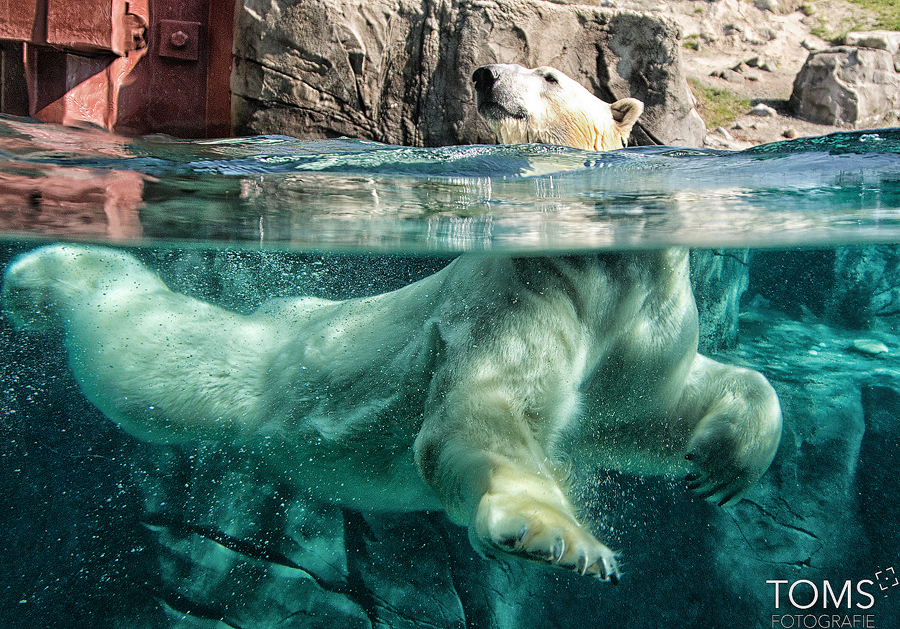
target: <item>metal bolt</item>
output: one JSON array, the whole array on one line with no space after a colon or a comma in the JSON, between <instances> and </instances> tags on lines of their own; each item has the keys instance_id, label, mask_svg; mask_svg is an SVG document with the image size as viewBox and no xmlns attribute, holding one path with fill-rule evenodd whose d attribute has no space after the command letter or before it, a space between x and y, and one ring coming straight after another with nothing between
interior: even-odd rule
<instances>
[{"instance_id":1,"label":"metal bolt","mask_svg":"<svg viewBox=\"0 0 900 629\"><path fill-rule=\"evenodd\" d=\"M180 48L184 47L187 43L190 37L183 31L179 30L171 34L170 38L170 42L173 47Z\"/></svg>"}]
</instances>

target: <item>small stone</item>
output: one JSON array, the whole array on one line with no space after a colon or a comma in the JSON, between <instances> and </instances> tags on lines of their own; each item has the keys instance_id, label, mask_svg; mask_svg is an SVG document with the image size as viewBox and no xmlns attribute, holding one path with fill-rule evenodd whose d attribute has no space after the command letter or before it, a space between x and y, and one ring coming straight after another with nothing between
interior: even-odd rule
<instances>
[{"instance_id":1,"label":"small stone","mask_svg":"<svg viewBox=\"0 0 900 629\"><path fill-rule=\"evenodd\" d=\"M772 62L770 61L766 61L758 67L760 70L768 72L774 72L777 70L777 66Z\"/></svg>"},{"instance_id":2,"label":"small stone","mask_svg":"<svg viewBox=\"0 0 900 629\"><path fill-rule=\"evenodd\" d=\"M722 72L722 78L730 82L737 83L744 83L744 76L740 73L736 71L728 69Z\"/></svg>"},{"instance_id":3,"label":"small stone","mask_svg":"<svg viewBox=\"0 0 900 629\"><path fill-rule=\"evenodd\" d=\"M889 348L884 343L868 339L857 339L852 342L852 349L860 353L871 355L877 355L889 353Z\"/></svg>"},{"instance_id":4,"label":"small stone","mask_svg":"<svg viewBox=\"0 0 900 629\"><path fill-rule=\"evenodd\" d=\"M788 139L793 139L797 138L799 134L796 130L797 129L789 128L782 133L782 136Z\"/></svg>"},{"instance_id":5,"label":"small stone","mask_svg":"<svg viewBox=\"0 0 900 629\"><path fill-rule=\"evenodd\" d=\"M845 39L845 45L885 50L895 55L900 51L900 32L896 32L880 30L879 31L857 32L849 32Z\"/></svg>"},{"instance_id":6,"label":"small stone","mask_svg":"<svg viewBox=\"0 0 900 629\"><path fill-rule=\"evenodd\" d=\"M718 125L713 131L713 133L717 134L725 139L730 141L734 140L733 136L724 128Z\"/></svg>"},{"instance_id":7,"label":"small stone","mask_svg":"<svg viewBox=\"0 0 900 629\"><path fill-rule=\"evenodd\" d=\"M804 39L801 43L802 47L812 52L815 52L821 50L821 47L815 42L808 39Z\"/></svg>"},{"instance_id":8,"label":"small stone","mask_svg":"<svg viewBox=\"0 0 900 629\"><path fill-rule=\"evenodd\" d=\"M751 115L763 117L770 117L778 115L774 108L763 103L759 103L750 110L749 114Z\"/></svg>"}]
</instances>

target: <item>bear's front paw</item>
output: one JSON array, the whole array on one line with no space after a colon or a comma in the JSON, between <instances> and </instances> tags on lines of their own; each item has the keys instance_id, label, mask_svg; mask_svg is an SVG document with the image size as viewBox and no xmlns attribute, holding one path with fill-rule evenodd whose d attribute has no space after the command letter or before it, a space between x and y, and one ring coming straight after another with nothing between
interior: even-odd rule
<instances>
[{"instance_id":1,"label":"bear's front paw","mask_svg":"<svg viewBox=\"0 0 900 629\"><path fill-rule=\"evenodd\" d=\"M768 468L775 455L781 436L781 417L780 408L773 392L774 403L757 407L748 419L747 414L714 413L706 417L699 423L689 444L686 458L694 470L687 477L690 489L696 491L700 497L722 506L736 504L758 480Z\"/></svg>"},{"instance_id":2,"label":"bear's front paw","mask_svg":"<svg viewBox=\"0 0 900 629\"><path fill-rule=\"evenodd\" d=\"M473 546L486 556L505 555L531 560L617 583L620 575L615 553L588 533L571 515L551 505L532 500L490 493L481 499L470 532Z\"/></svg>"}]
</instances>

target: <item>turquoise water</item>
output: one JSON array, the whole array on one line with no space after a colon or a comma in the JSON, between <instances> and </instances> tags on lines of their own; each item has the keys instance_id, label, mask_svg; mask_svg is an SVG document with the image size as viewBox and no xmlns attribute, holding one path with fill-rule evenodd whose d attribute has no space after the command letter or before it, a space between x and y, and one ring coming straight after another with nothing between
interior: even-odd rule
<instances>
[{"instance_id":1,"label":"turquoise water","mask_svg":"<svg viewBox=\"0 0 900 629\"><path fill-rule=\"evenodd\" d=\"M433 274L463 251L491 256L595 253L690 245L703 352L762 372L779 393L786 423L779 453L757 488L735 507L720 509L697 498L680 478L647 478L598 469L575 492L588 526L620 555L624 575L618 587L523 563L506 564L475 554L464 531L438 512L400 514L356 511L283 486L252 458L211 441L184 446L153 445L127 435L89 403L71 374L62 333L21 331L0 320L0 627L108 628L428 627L538 629L550 627L700 627L900 626L900 495L894 470L900 430L900 129L862 130L782 142L737 152L651 146L601 154L551 146L474 146L416 149L345 139L305 141L279 136L191 142L162 137L130 139L0 117L0 273L15 255L58 240L123 247L157 272L172 289L248 314L269 298L305 295L335 299L379 294Z\"/></svg>"}]
</instances>

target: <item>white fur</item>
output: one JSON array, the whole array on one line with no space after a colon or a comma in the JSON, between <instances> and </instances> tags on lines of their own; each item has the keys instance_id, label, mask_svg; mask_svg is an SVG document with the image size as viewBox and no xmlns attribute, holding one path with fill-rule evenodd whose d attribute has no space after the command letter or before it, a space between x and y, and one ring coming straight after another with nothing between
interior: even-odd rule
<instances>
[{"instance_id":1,"label":"white fur","mask_svg":"<svg viewBox=\"0 0 900 629\"><path fill-rule=\"evenodd\" d=\"M759 373L718 363L697 354L697 314L690 285L687 250L675 249L638 253L516 258L464 255L431 277L391 293L341 302L304 298L275 301L246 317L170 291L155 274L126 253L98 247L53 245L21 255L5 271L2 305L12 320L23 327L62 326L71 367L88 399L129 433L154 441L180 444L211 437L257 460L284 482L333 501L364 509L391 510L444 509L455 522L468 527L473 546L484 554L518 556L610 580L619 577L614 554L580 523L566 489L567 462L647 473L694 474L696 491L714 502L735 503L770 465L781 435L781 413L776 393ZM553 103L584 103L574 96Z\"/></svg>"},{"instance_id":2,"label":"white fur","mask_svg":"<svg viewBox=\"0 0 900 629\"><path fill-rule=\"evenodd\" d=\"M625 146L633 126L643 111L643 103L633 98L622 99L610 105L599 99L578 83L558 70L548 67L529 69L513 64L496 64L479 68L473 76L475 84L479 111L503 144L528 143L554 144L590 150L613 150Z\"/></svg>"}]
</instances>

